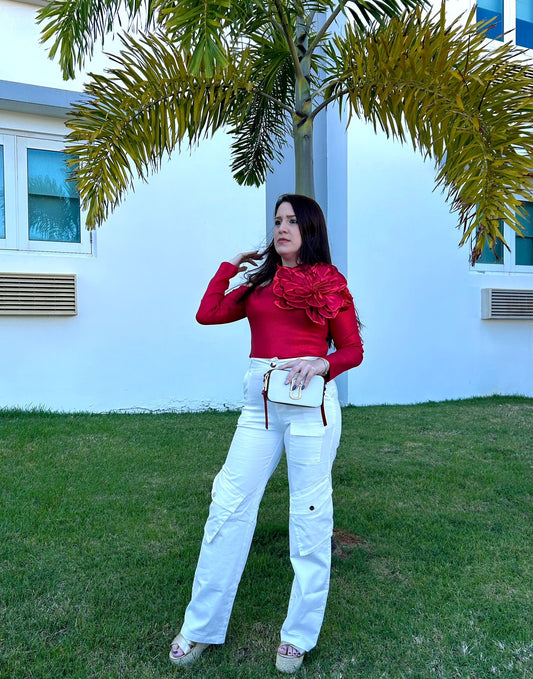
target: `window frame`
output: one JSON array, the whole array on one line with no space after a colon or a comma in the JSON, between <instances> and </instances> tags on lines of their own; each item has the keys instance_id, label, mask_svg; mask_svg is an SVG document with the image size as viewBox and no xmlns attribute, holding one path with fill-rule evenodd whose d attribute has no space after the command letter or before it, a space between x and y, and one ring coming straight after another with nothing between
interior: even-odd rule
<instances>
[{"instance_id":1,"label":"window frame","mask_svg":"<svg viewBox=\"0 0 533 679\"><path fill-rule=\"evenodd\" d=\"M0 142L4 147L4 177L6 237L0 240L0 252L12 251L36 253L41 252L47 253L93 255L92 233L85 228L86 212L80 208L80 229L81 241L77 243L53 241L30 240L29 235L28 210L28 149L33 149L60 152L65 152L63 139L54 135L41 135L29 132L0 130Z\"/></svg>"},{"instance_id":2,"label":"window frame","mask_svg":"<svg viewBox=\"0 0 533 679\"><path fill-rule=\"evenodd\" d=\"M526 49L533 49L533 46L529 46L523 45L517 41L517 29L518 31L517 23L518 19L517 4L517 0L514 0L512 4L513 4L514 18L514 40L517 45ZM528 22L526 23L532 24L533 22Z\"/></svg>"},{"instance_id":3,"label":"window frame","mask_svg":"<svg viewBox=\"0 0 533 679\"><path fill-rule=\"evenodd\" d=\"M487 38L490 40L494 40L497 42L510 42L524 49L533 51L533 47L528 47L521 45L517 42L516 30L517 14L516 0L503 0L503 34L501 39L493 38ZM469 4L470 10L478 4L472 0L470 0Z\"/></svg>"},{"instance_id":4,"label":"window frame","mask_svg":"<svg viewBox=\"0 0 533 679\"><path fill-rule=\"evenodd\" d=\"M3 141L3 135L0 135L0 148L2 152L0 155L0 165L1 163L0 172L0 176L2 176L3 188L3 194L4 195L0 194L0 200L3 200L4 204L3 208L4 212L4 231L6 218L5 213L5 193L6 195L5 182L6 173L5 168L5 151ZM5 239L5 234L4 237L0 237L1 241ZM0 203L0 211L2 209Z\"/></svg>"},{"instance_id":5,"label":"window frame","mask_svg":"<svg viewBox=\"0 0 533 679\"><path fill-rule=\"evenodd\" d=\"M15 150L15 140L14 136L0 133L0 143L3 147L4 151L3 155L4 165L4 205L5 227L5 237L0 239L0 250L9 250L17 248L17 230L16 225L17 221L16 212L16 173ZM9 228L13 224L16 228Z\"/></svg>"},{"instance_id":6,"label":"window frame","mask_svg":"<svg viewBox=\"0 0 533 679\"><path fill-rule=\"evenodd\" d=\"M503 231L503 236L510 249L503 247L503 264L478 262L474 265L471 265L471 270L475 272L484 273L520 274L533 274L533 264L529 265L519 265L515 263L516 259L516 239L521 237L509 226L504 224ZM512 43L517 45L516 38L516 25L517 15L516 0L503 0L502 4L503 12L503 41ZM522 46L524 50L529 50L533 53L533 48ZM470 7L474 7L476 3L470 1ZM501 41L493 38L487 38L490 40Z\"/></svg>"},{"instance_id":7,"label":"window frame","mask_svg":"<svg viewBox=\"0 0 533 679\"><path fill-rule=\"evenodd\" d=\"M508 2L505 0L501 0L501 6L502 10L501 14L497 20L500 24L498 28L491 25L490 24L487 30L487 39L494 40L500 42L504 42L508 13ZM476 13L476 21L488 21L492 18L490 14L493 10L488 9L484 6L480 6L477 2ZM480 11L488 15L485 17L480 17ZM494 15L495 19L499 15ZM516 0L512 0L512 2L516 2Z\"/></svg>"},{"instance_id":8,"label":"window frame","mask_svg":"<svg viewBox=\"0 0 533 679\"><path fill-rule=\"evenodd\" d=\"M486 273L502 273L507 274L511 273L524 274L533 274L533 263L530 265L519 265L515 263L516 257L516 239L521 238L510 226L505 224L503 230L503 236L510 249L503 247L503 263L501 264L478 262L470 268L474 271Z\"/></svg>"}]
</instances>

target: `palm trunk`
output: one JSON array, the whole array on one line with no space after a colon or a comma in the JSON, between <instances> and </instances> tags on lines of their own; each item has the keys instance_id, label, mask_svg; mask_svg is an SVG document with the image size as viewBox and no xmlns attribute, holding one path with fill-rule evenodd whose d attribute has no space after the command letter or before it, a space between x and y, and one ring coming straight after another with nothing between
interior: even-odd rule
<instances>
[{"instance_id":1,"label":"palm trunk","mask_svg":"<svg viewBox=\"0 0 533 679\"><path fill-rule=\"evenodd\" d=\"M296 47L301 56L300 61L301 75L296 77L295 90L295 111L293 115L293 127L295 162L295 192L313 198L315 197L313 154L313 120L310 116L312 109L312 100L310 94L310 77L311 59L307 52L307 29L303 20L297 20Z\"/></svg>"},{"instance_id":2,"label":"palm trunk","mask_svg":"<svg viewBox=\"0 0 533 679\"><path fill-rule=\"evenodd\" d=\"M294 154L295 152L295 192L313 198L315 197L313 156L313 120L298 113L293 116Z\"/></svg>"}]
</instances>

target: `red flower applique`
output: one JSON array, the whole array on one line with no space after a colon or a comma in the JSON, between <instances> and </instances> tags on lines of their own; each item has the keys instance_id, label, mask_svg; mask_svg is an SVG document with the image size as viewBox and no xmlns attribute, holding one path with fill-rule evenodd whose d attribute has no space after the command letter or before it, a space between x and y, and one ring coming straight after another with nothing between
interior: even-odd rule
<instances>
[{"instance_id":1,"label":"red flower applique","mask_svg":"<svg viewBox=\"0 0 533 679\"><path fill-rule=\"evenodd\" d=\"M282 309L303 309L312 322L323 325L330 319L335 318L340 311L349 307L353 300L348 290L346 280L333 265L319 263L314 265L301 265L294 268L278 266L273 282L273 291L276 297L275 304Z\"/></svg>"}]
</instances>

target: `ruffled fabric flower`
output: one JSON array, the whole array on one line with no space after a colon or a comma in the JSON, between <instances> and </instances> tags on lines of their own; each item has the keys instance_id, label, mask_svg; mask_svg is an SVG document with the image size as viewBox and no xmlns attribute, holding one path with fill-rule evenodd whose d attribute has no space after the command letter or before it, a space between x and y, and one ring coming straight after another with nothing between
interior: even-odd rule
<instances>
[{"instance_id":1,"label":"ruffled fabric flower","mask_svg":"<svg viewBox=\"0 0 533 679\"><path fill-rule=\"evenodd\" d=\"M303 309L313 323L324 325L331 319L335 318L340 311L349 308L352 302L352 297L348 290L346 280L333 265L320 263L312 265L301 265L294 268L279 266L271 286L276 297L275 304L282 309Z\"/></svg>"}]
</instances>

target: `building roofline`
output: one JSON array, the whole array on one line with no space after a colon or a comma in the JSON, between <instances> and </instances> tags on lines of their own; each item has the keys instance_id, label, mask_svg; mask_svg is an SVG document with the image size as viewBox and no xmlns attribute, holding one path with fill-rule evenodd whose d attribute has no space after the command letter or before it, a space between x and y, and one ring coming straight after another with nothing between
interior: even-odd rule
<instances>
[{"instance_id":1,"label":"building roofline","mask_svg":"<svg viewBox=\"0 0 533 679\"><path fill-rule=\"evenodd\" d=\"M44 6L47 4L48 0L12 0L12 1L21 3L22 4L27 4L39 6Z\"/></svg>"},{"instance_id":2,"label":"building roofline","mask_svg":"<svg viewBox=\"0 0 533 679\"><path fill-rule=\"evenodd\" d=\"M63 118L67 116L68 111L74 103L86 98L81 92L40 86L10 81L0 80L0 110L4 110Z\"/></svg>"}]
</instances>

